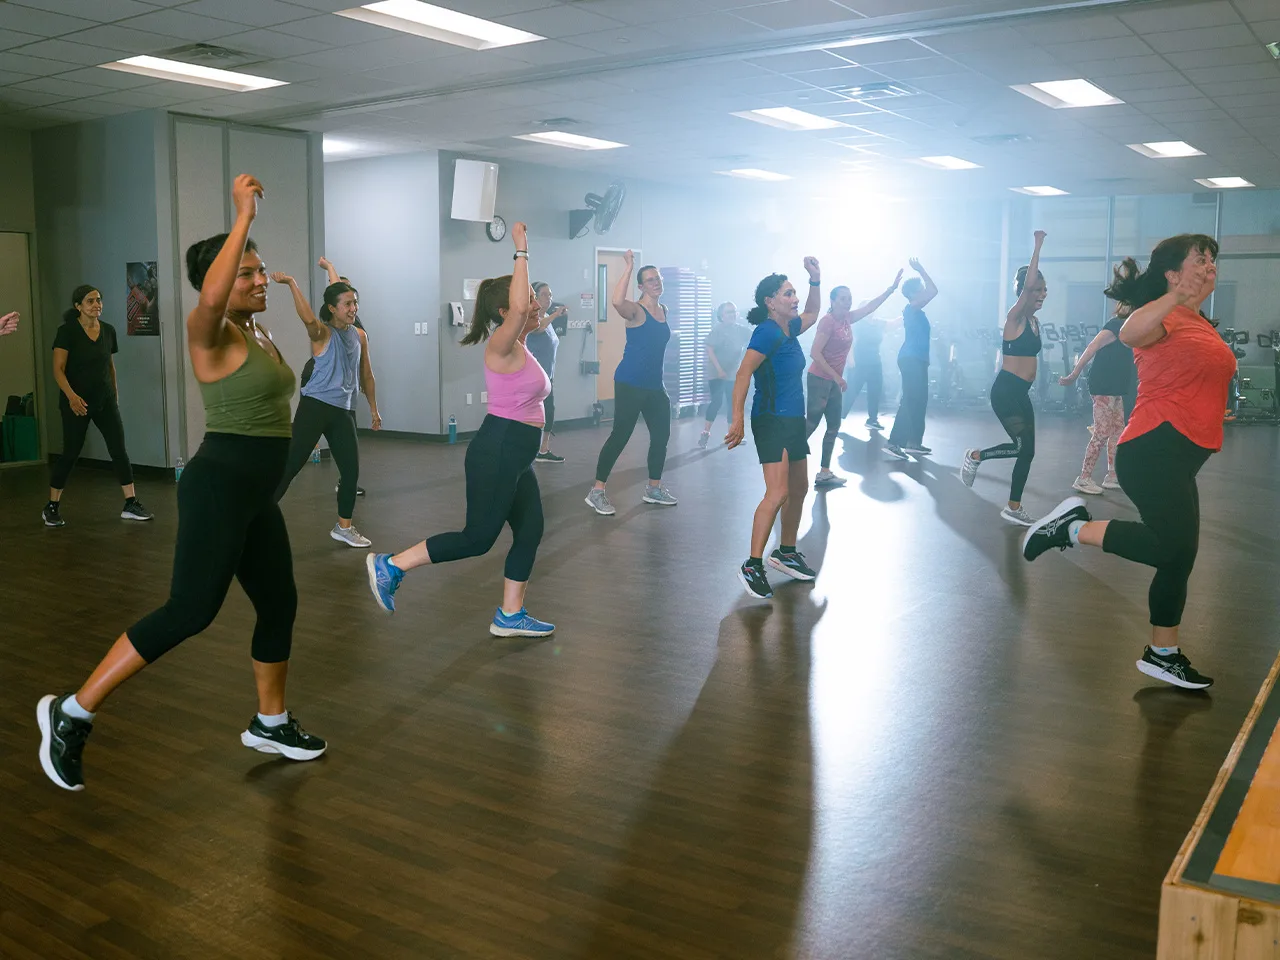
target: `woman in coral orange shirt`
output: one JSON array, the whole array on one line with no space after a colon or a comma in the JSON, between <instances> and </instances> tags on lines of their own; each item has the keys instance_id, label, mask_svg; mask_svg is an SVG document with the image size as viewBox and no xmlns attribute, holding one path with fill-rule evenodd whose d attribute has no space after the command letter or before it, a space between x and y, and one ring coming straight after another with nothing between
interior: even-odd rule
<instances>
[{"instance_id":1,"label":"woman in coral orange shirt","mask_svg":"<svg viewBox=\"0 0 1280 960\"><path fill-rule=\"evenodd\" d=\"M1133 308L1120 333L1120 340L1134 349L1139 385L1135 408L1117 448L1116 467L1121 487L1139 510L1141 522L1092 520L1082 500L1070 497L1028 531L1023 541L1024 556L1030 561L1048 549L1085 544L1156 568L1148 596L1153 637L1136 666L1143 673L1182 688L1205 689L1213 680L1195 670L1178 645L1179 626L1187 595L1187 584L1197 554L1200 519L1196 475L1212 453L1221 449L1227 388L1236 368L1234 353L1198 310L1215 287L1218 242L1205 235L1179 235L1158 243L1145 272L1129 257L1118 268L1106 295Z\"/></svg>"}]
</instances>

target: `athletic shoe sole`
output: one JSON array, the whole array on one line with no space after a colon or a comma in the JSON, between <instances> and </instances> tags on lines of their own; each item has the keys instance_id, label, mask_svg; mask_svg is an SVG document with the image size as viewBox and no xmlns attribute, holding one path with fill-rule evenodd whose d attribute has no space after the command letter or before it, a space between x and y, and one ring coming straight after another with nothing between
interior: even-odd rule
<instances>
[{"instance_id":1,"label":"athletic shoe sole","mask_svg":"<svg viewBox=\"0 0 1280 960\"><path fill-rule=\"evenodd\" d=\"M492 636L504 638L541 638L553 636L555 630L554 625L551 630L543 631L516 628L502 627L495 623L491 623L489 630Z\"/></svg>"},{"instance_id":2,"label":"athletic shoe sole","mask_svg":"<svg viewBox=\"0 0 1280 960\"><path fill-rule=\"evenodd\" d=\"M765 560L768 565L794 580L807 582L815 580L816 577L806 575L789 567L771 556Z\"/></svg>"},{"instance_id":3,"label":"athletic shoe sole","mask_svg":"<svg viewBox=\"0 0 1280 960\"><path fill-rule=\"evenodd\" d=\"M910 461L910 456L904 451L895 451L885 448L884 453L891 458L903 461Z\"/></svg>"},{"instance_id":4,"label":"athletic shoe sole","mask_svg":"<svg viewBox=\"0 0 1280 960\"><path fill-rule=\"evenodd\" d=\"M1140 659L1135 663L1140 672L1150 677L1183 689L1196 690L1206 689L1212 685L1211 683L1205 684L1190 683L1171 674L1159 667Z\"/></svg>"},{"instance_id":5,"label":"athletic shoe sole","mask_svg":"<svg viewBox=\"0 0 1280 960\"><path fill-rule=\"evenodd\" d=\"M814 488L819 489L839 488L845 486L847 482L844 478L835 477L835 478L816 480L814 482Z\"/></svg>"},{"instance_id":6,"label":"athletic shoe sole","mask_svg":"<svg viewBox=\"0 0 1280 960\"><path fill-rule=\"evenodd\" d=\"M243 745L260 753L279 755L294 761L307 761L316 759L326 752L327 746L318 750L311 750L285 745L253 734L248 730L244 730L240 738Z\"/></svg>"},{"instance_id":7,"label":"athletic shoe sole","mask_svg":"<svg viewBox=\"0 0 1280 960\"><path fill-rule=\"evenodd\" d=\"M1063 501L1048 514L1032 524L1024 535L1021 541L1021 548L1025 559L1026 556L1026 548L1035 534L1043 528L1072 510L1079 508L1087 509L1085 502L1080 497L1069 497Z\"/></svg>"},{"instance_id":8,"label":"athletic shoe sole","mask_svg":"<svg viewBox=\"0 0 1280 960\"><path fill-rule=\"evenodd\" d=\"M355 543L335 533L331 530L329 536L337 542L342 543L351 547L365 549L371 547L371 542L366 539L366 543Z\"/></svg>"},{"instance_id":9,"label":"athletic shoe sole","mask_svg":"<svg viewBox=\"0 0 1280 960\"><path fill-rule=\"evenodd\" d=\"M612 508L607 510L599 508L589 497L584 499L584 502L595 511L598 515L607 516L613 516L617 510Z\"/></svg>"},{"instance_id":10,"label":"athletic shoe sole","mask_svg":"<svg viewBox=\"0 0 1280 960\"><path fill-rule=\"evenodd\" d=\"M678 501L672 500L664 500L652 498L648 495L642 495L642 502L656 505L673 506L677 505Z\"/></svg>"},{"instance_id":11,"label":"athletic shoe sole","mask_svg":"<svg viewBox=\"0 0 1280 960\"><path fill-rule=\"evenodd\" d=\"M369 585L374 598L381 609L390 614L394 613L394 609L386 605L382 599L377 584L376 554L369 554L366 558L366 565Z\"/></svg>"},{"instance_id":12,"label":"athletic shoe sole","mask_svg":"<svg viewBox=\"0 0 1280 960\"><path fill-rule=\"evenodd\" d=\"M56 523L51 522L45 519L42 514L42 521L46 527L51 528L58 528L65 525L65 521L61 521Z\"/></svg>"},{"instance_id":13,"label":"athletic shoe sole","mask_svg":"<svg viewBox=\"0 0 1280 960\"><path fill-rule=\"evenodd\" d=\"M1084 486L1073 483L1072 488L1078 492L1087 495L1095 496L1104 494L1104 488L1100 486L1093 488L1088 488Z\"/></svg>"},{"instance_id":14,"label":"athletic shoe sole","mask_svg":"<svg viewBox=\"0 0 1280 960\"><path fill-rule=\"evenodd\" d=\"M152 520L154 518L150 516L142 516L131 514L123 511L120 516L123 519L143 522Z\"/></svg>"},{"instance_id":15,"label":"athletic shoe sole","mask_svg":"<svg viewBox=\"0 0 1280 960\"><path fill-rule=\"evenodd\" d=\"M771 589L768 594L764 595L757 594L751 587L749 581L739 568L737 572L738 578L745 588L748 595L754 599L763 600L772 599L773 595Z\"/></svg>"},{"instance_id":16,"label":"athletic shoe sole","mask_svg":"<svg viewBox=\"0 0 1280 960\"><path fill-rule=\"evenodd\" d=\"M1000 515L1005 521L1018 526L1029 527L1033 526L1037 522L1033 520L1026 521L1017 518L1002 510Z\"/></svg>"},{"instance_id":17,"label":"athletic shoe sole","mask_svg":"<svg viewBox=\"0 0 1280 960\"><path fill-rule=\"evenodd\" d=\"M54 768L50 758L52 731L49 718L50 706L57 698L53 695L45 695L39 702L37 708L37 718L41 736L41 742L39 755L42 768L48 778L58 786L66 790L76 792L84 790L84 785L71 785L62 780Z\"/></svg>"}]
</instances>

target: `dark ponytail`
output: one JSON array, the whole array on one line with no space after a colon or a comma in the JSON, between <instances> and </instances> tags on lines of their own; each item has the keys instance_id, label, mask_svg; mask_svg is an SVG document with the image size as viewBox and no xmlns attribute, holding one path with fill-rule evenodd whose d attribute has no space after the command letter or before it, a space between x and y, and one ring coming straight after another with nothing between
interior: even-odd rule
<instances>
[{"instance_id":1,"label":"dark ponytail","mask_svg":"<svg viewBox=\"0 0 1280 960\"><path fill-rule=\"evenodd\" d=\"M1025 288L1030 267L1029 264L1019 268L1016 274L1015 285L1015 292L1017 296L1021 296ZM1043 274L1037 270L1037 279L1043 278Z\"/></svg>"},{"instance_id":2,"label":"dark ponytail","mask_svg":"<svg viewBox=\"0 0 1280 960\"><path fill-rule=\"evenodd\" d=\"M93 285L82 284L74 289L71 298L72 306L62 314L63 323L68 323L78 320L80 312L77 308L90 293L97 292L101 289Z\"/></svg>"},{"instance_id":3,"label":"dark ponytail","mask_svg":"<svg viewBox=\"0 0 1280 960\"><path fill-rule=\"evenodd\" d=\"M188 279L195 290L201 291L206 274L230 235L223 233L197 242L188 248L185 255ZM247 238L244 253L255 253L258 248L251 238Z\"/></svg>"},{"instance_id":4,"label":"dark ponytail","mask_svg":"<svg viewBox=\"0 0 1280 960\"><path fill-rule=\"evenodd\" d=\"M472 318L468 332L460 342L464 345L472 345L487 339L492 328L502 325L503 319L499 311L508 308L512 276L506 275L501 277L486 279L479 286Z\"/></svg>"},{"instance_id":5,"label":"dark ponytail","mask_svg":"<svg viewBox=\"0 0 1280 960\"><path fill-rule=\"evenodd\" d=\"M1168 283L1165 275L1166 271L1179 271L1188 254L1193 250L1207 253L1216 261L1219 249L1217 241L1206 235L1184 234L1162 240L1154 249L1147 268L1144 272L1133 257L1126 257L1114 270L1113 281L1104 291L1107 297L1135 309L1160 298L1168 292Z\"/></svg>"},{"instance_id":6,"label":"dark ponytail","mask_svg":"<svg viewBox=\"0 0 1280 960\"><path fill-rule=\"evenodd\" d=\"M788 278L786 275L774 273L768 276L759 282L756 288L754 297L755 305L748 311L747 318L748 323L752 325L759 325L769 318L768 311L765 300L776 295Z\"/></svg>"},{"instance_id":7,"label":"dark ponytail","mask_svg":"<svg viewBox=\"0 0 1280 960\"><path fill-rule=\"evenodd\" d=\"M319 319L326 324L332 320L332 307L336 306L341 295L348 292L354 293L358 299L358 291L349 282L339 281L331 284L326 288L323 294L323 303L318 314Z\"/></svg>"}]
</instances>

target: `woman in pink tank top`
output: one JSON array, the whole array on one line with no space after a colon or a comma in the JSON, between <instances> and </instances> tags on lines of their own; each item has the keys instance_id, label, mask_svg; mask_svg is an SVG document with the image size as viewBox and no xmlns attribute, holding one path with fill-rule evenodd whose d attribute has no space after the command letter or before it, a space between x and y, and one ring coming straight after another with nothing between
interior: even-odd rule
<instances>
[{"instance_id":1,"label":"woman in pink tank top","mask_svg":"<svg viewBox=\"0 0 1280 960\"><path fill-rule=\"evenodd\" d=\"M368 580L375 598L384 611L395 612L394 596L407 570L482 555L492 548L504 526L511 525L513 540L506 559L503 598L489 628L492 635L506 637L545 637L554 633L554 625L534 618L525 609L525 593L544 527L539 487L532 465L540 447L545 418L543 404L552 387L547 375L525 345L525 336L538 326L540 309L530 287L525 224L515 223L510 232L516 248L513 274L484 281L480 286L469 331L462 341L463 345L485 342L484 362L490 409L468 448L465 459L467 506L465 527L460 531L437 534L396 555L378 554L367 557Z\"/></svg>"}]
</instances>

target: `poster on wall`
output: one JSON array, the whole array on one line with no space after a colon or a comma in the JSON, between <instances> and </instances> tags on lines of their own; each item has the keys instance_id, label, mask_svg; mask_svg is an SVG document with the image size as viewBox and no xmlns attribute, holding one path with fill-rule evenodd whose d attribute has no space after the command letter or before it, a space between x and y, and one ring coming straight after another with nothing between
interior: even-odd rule
<instances>
[{"instance_id":1,"label":"poster on wall","mask_svg":"<svg viewBox=\"0 0 1280 960\"><path fill-rule=\"evenodd\" d=\"M129 262L126 266L127 291L126 306L128 336L160 336L157 296L157 264L153 261L148 262Z\"/></svg>"}]
</instances>

